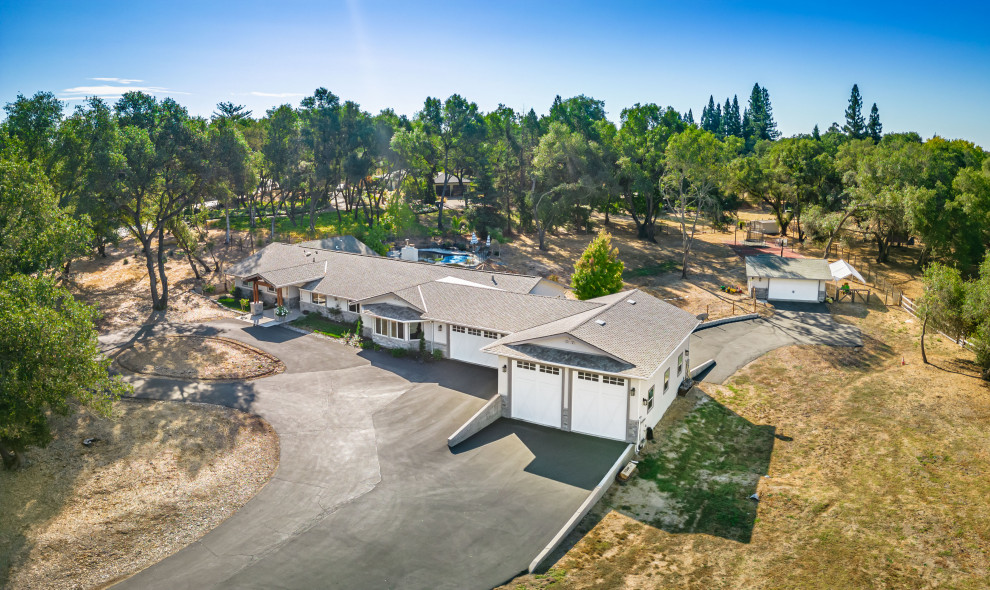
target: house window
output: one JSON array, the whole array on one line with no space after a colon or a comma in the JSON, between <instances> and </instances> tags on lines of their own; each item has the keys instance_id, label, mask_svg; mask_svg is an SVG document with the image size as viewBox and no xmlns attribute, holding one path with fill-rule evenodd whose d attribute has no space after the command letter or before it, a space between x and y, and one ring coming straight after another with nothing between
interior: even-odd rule
<instances>
[{"instance_id":1,"label":"house window","mask_svg":"<svg viewBox=\"0 0 990 590\"><path fill-rule=\"evenodd\" d=\"M625 380L622 378L613 377L609 376L602 376L602 380L604 384L623 386L625 385Z\"/></svg>"},{"instance_id":2,"label":"house window","mask_svg":"<svg viewBox=\"0 0 990 590\"><path fill-rule=\"evenodd\" d=\"M348 304L348 311L356 313L360 313L360 304L354 301L349 301Z\"/></svg>"},{"instance_id":3,"label":"house window","mask_svg":"<svg viewBox=\"0 0 990 590\"><path fill-rule=\"evenodd\" d=\"M408 325L409 339L412 340L419 340L423 336L422 323L420 322L415 322Z\"/></svg>"},{"instance_id":4,"label":"house window","mask_svg":"<svg viewBox=\"0 0 990 590\"><path fill-rule=\"evenodd\" d=\"M516 361L516 366L521 369L530 370L535 371L537 368L536 364L528 362L522 361Z\"/></svg>"},{"instance_id":5,"label":"house window","mask_svg":"<svg viewBox=\"0 0 990 590\"><path fill-rule=\"evenodd\" d=\"M482 332L481 330L476 329L472 328L468 328L466 332L470 335L477 336L481 336Z\"/></svg>"},{"instance_id":6,"label":"house window","mask_svg":"<svg viewBox=\"0 0 990 590\"><path fill-rule=\"evenodd\" d=\"M452 326L452 330L455 332L461 333L465 333L466 331L465 327L459 326Z\"/></svg>"},{"instance_id":7,"label":"house window","mask_svg":"<svg viewBox=\"0 0 990 590\"><path fill-rule=\"evenodd\" d=\"M376 318L375 329L375 333L379 335L395 339L405 339L405 326L403 323L382 318Z\"/></svg>"},{"instance_id":8,"label":"house window","mask_svg":"<svg viewBox=\"0 0 990 590\"><path fill-rule=\"evenodd\" d=\"M663 389L665 393L667 392L669 388L670 378L670 368L668 367L665 372L664 377L664 387Z\"/></svg>"},{"instance_id":9,"label":"house window","mask_svg":"<svg viewBox=\"0 0 990 590\"><path fill-rule=\"evenodd\" d=\"M539 372L543 373L555 375L560 375L560 369L556 367L545 365L539 365Z\"/></svg>"},{"instance_id":10,"label":"house window","mask_svg":"<svg viewBox=\"0 0 990 590\"><path fill-rule=\"evenodd\" d=\"M683 369L683 360L684 356L682 352L678 357L677 366L677 374L679 377L682 373Z\"/></svg>"},{"instance_id":11,"label":"house window","mask_svg":"<svg viewBox=\"0 0 990 590\"><path fill-rule=\"evenodd\" d=\"M648 411L654 407L654 399L655 387L652 385L648 392L647 401Z\"/></svg>"},{"instance_id":12,"label":"house window","mask_svg":"<svg viewBox=\"0 0 990 590\"><path fill-rule=\"evenodd\" d=\"M488 331L484 331L483 334L485 338L493 339L497 339L501 336L497 333Z\"/></svg>"},{"instance_id":13,"label":"house window","mask_svg":"<svg viewBox=\"0 0 990 590\"><path fill-rule=\"evenodd\" d=\"M326 295L313 292L311 295L311 300L313 304L320 305L326 305Z\"/></svg>"},{"instance_id":14,"label":"house window","mask_svg":"<svg viewBox=\"0 0 990 590\"><path fill-rule=\"evenodd\" d=\"M583 380L594 382L598 382L599 379L597 374L578 371L577 378Z\"/></svg>"}]
</instances>

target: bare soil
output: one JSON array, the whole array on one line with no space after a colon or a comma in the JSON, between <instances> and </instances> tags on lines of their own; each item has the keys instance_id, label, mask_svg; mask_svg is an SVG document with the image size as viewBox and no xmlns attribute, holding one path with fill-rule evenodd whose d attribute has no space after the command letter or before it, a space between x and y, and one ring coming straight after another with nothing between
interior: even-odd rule
<instances>
[{"instance_id":1,"label":"bare soil","mask_svg":"<svg viewBox=\"0 0 990 590\"><path fill-rule=\"evenodd\" d=\"M979 378L970 352L938 336L930 341L932 366L919 361L920 322L901 310L880 305L842 304L835 306L837 319L859 325L865 334L862 350L801 346L779 348L744 368L723 386L702 385L707 405L679 398L647 454L676 450L679 433L699 410L716 403L758 429L773 429L772 450L765 477L745 481L759 447L744 445L711 454L714 462L726 465L717 471L690 471L691 485L711 494L713 481L746 483L711 499L730 507L755 490L760 496L752 517L732 520L736 528L703 527L692 531L691 523L727 522L725 509L712 515L708 503L675 502L645 481L611 491L571 538L569 547L548 575L519 577L503 588L801 588L986 588L990 579L990 521L985 515L990 453L990 388ZM696 455L711 447L698 443L678 452ZM666 456L673 465L680 456Z\"/></svg>"},{"instance_id":2,"label":"bare soil","mask_svg":"<svg viewBox=\"0 0 990 590\"><path fill-rule=\"evenodd\" d=\"M104 419L85 411L54 419L56 438L48 448L27 450L27 466L17 472L0 471L0 587L43 589L99 588L131 575L188 545L218 525L248 501L273 475L279 459L278 437L269 424L257 416L222 407L182 403L123 400L115 404L113 419ZM95 442L86 447L82 440L92 438Z\"/></svg>"},{"instance_id":3,"label":"bare soil","mask_svg":"<svg viewBox=\"0 0 990 590\"><path fill-rule=\"evenodd\" d=\"M186 379L214 380L251 379L283 372L285 366L279 359L257 348L226 338L190 336L164 336L137 341L116 356L116 363L126 370L134 373Z\"/></svg>"}]
</instances>

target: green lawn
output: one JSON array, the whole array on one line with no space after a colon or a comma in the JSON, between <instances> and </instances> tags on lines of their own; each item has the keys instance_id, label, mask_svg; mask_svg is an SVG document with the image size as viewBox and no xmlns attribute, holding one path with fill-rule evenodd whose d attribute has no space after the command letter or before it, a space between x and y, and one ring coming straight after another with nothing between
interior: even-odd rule
<instances>
[{"instance_id":1,"label":"green lawn","mask_svg":"<svg viewBox=\"0 0 990 590\"><path fill-rule=\"evenodd\" d=\"M678 264L671 260L666 260L659 263L633 269L625 269L623 272L623 278L643 277L654 276L673 271L678 268Z\"/></svg>"},{"instance_id":2,"label":"green lawn","mask_svg":"<svg viewBox=\"0 0 990 590\"><path fill-rule=\"evenodd\" d=\"M311 313L298 318L290 323L295 326L310 329L315 332L336 338L344 337L348 333L354 333L356 326L352 324L336 322L316 313Z\"/></svg>"},{"instance_id":3,"label":"green lawn","mask_svg":"<svg viewBox=\"0 0 990 590\"><path fill-rule=\"evenodd\" d=\"M220 304L230 309L237 311L248 311L241 307L239 302L232 296L227 295L219 298L217 300Z\"/></svg>"}]
</instances>

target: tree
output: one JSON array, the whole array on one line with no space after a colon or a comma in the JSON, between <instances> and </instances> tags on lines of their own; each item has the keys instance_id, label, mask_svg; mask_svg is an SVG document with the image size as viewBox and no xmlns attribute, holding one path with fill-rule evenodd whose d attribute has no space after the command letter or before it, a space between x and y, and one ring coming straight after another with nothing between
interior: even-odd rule
<instances>
[{"instance_id":1,"label":"tree","mask_svg":"<svg viewBox=\"0 0 990 590\"><path fill-rule=\"evenodd\" d=\"M990 380L990 257L986 257L980 267L978 278L970 281L966 284L966 297L964 317L967 323L968 338L974 349L977 363L981 369L983 379Z\"/></svg>"},{"instance_id":2,"label":"tree","mask_svg":"<svg viewBox=\"0 0 990 590\"><path fill-rule=\"evenodd\" d=\"M110 360L101 355L93 323L97 311L74 299L70 293L46 278L15 275L0 282L0 408L0 454L5 468L16 468L21 464L20 454L28 445L45 446L52 440L47 413L67 415L76 402L104 415L109 415L111 402L130 389L119 377L109 375Z\"/></svg>"},{"instance_id":3,"label":"tree","mask_svg":"<svg viewBox=\"0 0 990 590\"><path fill-rule=\"evenodd\" d=\"M921 338L921 352L923 363L928 364L925 343L925 337L929 324L957 339L964 337L966 330L964 310L966 299L966 285L957 269L935 262L926 268L923 276L924 292L917 302L919 315L923 318Z\"/></svg>"},{"instance_id":4,"label":"tree","mask_svg":"<svg viewBox=\"0 0 990 590\"><path fill-rule=\"evenodd\" d=\"M441 105L439 99L427 98L423 109L418 115L428 136L434 139L438 145L438 152L441 156L444 181L438 205L438 229L443 231L443 210L446 199L449 195L449 182L451 175L451 156L459 157L457 152L466 149L465 144L474 141L484 133L484 123L475 103L469 102L458 94L454 94Z\"/></svg>"},{"instance_id":5,"label":"tree","mask_svg":"<svg viewBox=\"0 0 990 590\"><path fill-rule=\"evenodd\" d=\"M749 100L748 107L744 113L743 130L743 137L754 143L760 140L775 140L781 135L773 118L769 94L768 90L759 86L759 84L754 84Z\"/></svg>"},{"instance_id":6,"label":"tree","mask_svg":"<svg viewBox=\"0 0 990 590\"><path fill-rule=\"evenodd\" d=\"M252 111L246 109L245 105L236 105L231 102L220 102L217 106L217 110L213 113L212 117L214 121L223 120L236 123L244 119L250 118Z\"/></svg>"},{"instance_id":7,"label":"tree","mask_svg":"<svg viewBox=\"0 0 990 590\"><path fill-rule=\"evenodd\" d=\"M710 95L709 101L707 106L703 108L700 124L701 129L715 134L719 134L722 126L721 117L721 111L716 109L716 105L713 96Z\"/></svg>"},{"instance_id":8,"label":"tree","mask_svg":"<svg viewBox=\"0 0 990 590\"><path fill-rule=\"evenodd\" d=\"M863 104L858 85L854 84L852 88L848 106L845 112L845 123L842 128L847 135L853 139L862 139L867 136L866 123L862 111Z\"/></svg>"},{"instance_id":9,"label":"tree","mask_svg":"<svg viewBox=\"0 0 990 590\"><path fill-rule=\"evenodd\" d=\"M0 279L19 273L28 274L43 273L61 266L72 257L84 254L92 237L86 216L76 218L60 207L50 184L37 163L29 163L19 154L0 153Z\"/></svg>"},{"instance_id":10,"label":"tree","mask_svg":"<svg viewBox=\"0 0 990 590\"><path fill-rule=\"evenodd\" d=\"M714 134L700 129L690 128L671 138L665 150L666 170L662 180L662 188L665 200L674 213L680 226L682 238L682 279L687 277L688 263L699 218L704 210L710 210L717 205L716 193L723 179L726 149Z\"/></svg>"},{"instance_id":11,"label":"tree","mask_svg":"<svg viewBox=\"0 0 990 590\"><path fill-rule=\"evenodd\" d=\"M63 110L62 103L50 92L38 92L30 99L18 93L15 102L6 104L4 108L7 114L5 126L10 137L29 162L40 160L46 167L54 149L58 130L62 118Z\"/></svg>"},{"instance_id":12,"label":"tree","mask_svg":"<svg viewBox=\"0 0 990 590\"><path fill-rule=\"evenodd\" d=\"M880 121L878 109L876 103L873 103L870 113L866 131L867 135L876 143L880 142L882 138L882 125Z\"/></svg>"},{"instance_id":13,"label":"tree","mask_svg":"<svg viewBox=\"0 0 990 590\"><path fill-rule=\"evenodd\" d=\"M624 266L618 257L618 249L612 247L611 234L602 228L586 248L575 266L575 271L572 277L571 286L577 298L581 300L585 300L618 292L623 288L622 274Z\"/></svg>"},{"instance_id":14,"label":"tree","mask_svg":"<svg viewBox=\"0 0 990 590\"><path fill-rule=\"evenodd\" d=\"M600 148L597 143L586 139L579 133L571 130L562 122L556 121L551 123L547 134L541 138L534 155L529 198L529 204L537 229L540 250L546 250L546 233L555 229L577 208L590 202L600 193L605 183Z\"/></svg>"}]
</instances>

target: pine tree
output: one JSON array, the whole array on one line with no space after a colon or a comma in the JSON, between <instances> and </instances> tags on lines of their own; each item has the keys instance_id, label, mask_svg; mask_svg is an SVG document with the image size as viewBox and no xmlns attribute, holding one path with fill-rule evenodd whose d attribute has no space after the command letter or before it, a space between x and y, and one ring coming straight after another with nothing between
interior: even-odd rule
<instances>
[{"instance_id":1,"label":"pine tree","mask_svg":"<svg viewBox=\"0 0 990 590\"><path fill-rule=\"evenodd\" d=\"M731 135L741 137L743 127L737 95L734 95L733 98L730 116L733 126L733 131Z\"/></svg>"},{"instance_id":2,"label":"pine tree","mask_svg":"<svg viewBox=\"0 0 990 590\"><path fill-rule=\"evenodd\" d=\"M689 107L689 110L685 119L685 122L689 124L690 125L694 125L695 123L692 110Z\"/></svg>"},{"instance_id":3,"label":"pine tree","mask_svg":"<svg viewBox=\"0 0 990 590\"><path fill-rule=\"evenodd\" d=\"M713 114L712 118L712 122L713 128L711 132L718 136L721 132L722 122L722 118L721 105L716 105Z\"/></svg>"},{"instance_id":4,"label":"pine tree","mask_svg":"<svg viewBox=\"0 0 990 590\"><path fill-rule=\"evenodd\" d=\"M866 135L866 124L862 112L862 99L857 84L853 84L848 106L845 112L845 116L846 122L843 129L847 135L854 139L863 139Z\"/></svg>"},{"instance_id":5,"label":"pine tree","mask_svg":"<svg viewBox=\"0 0 990 590\"><path fill-rule=\"evenodd\" d=\"M709 101L707 106L703 108L701 119L701 128L706 131L713 132L713 123L712 118L715 111L715 106L713 96L710 95Z\"/></svg>"},{"instance_id":6,"label":"pine tree","mask_svg":"<svg viewBox=\"0 0 990 590\"><path fill-rule=\"evenodd\" d=\"M723 107L722 108L722 113L720 135L722 138L733 135L733 126L731 114L731 104L728 98L727 98Z\"/></svg>"},{"instance_id":7,"label":"pine tree","mask_svg":"<svg viewBox=\"0 0 990 590\"><path fill-rule=\"evenodd\" d=\"M601 230L595 239L590 242L575 266L575 271L572 277L571 286L576 297L581 300L585 300L615 293L621 290L623 286L622 275L624 265L618 258L618 249L612 247L611 236L607 231Z\"/></svg>"},{"instance_id":8,"label":"pine tree","mask_svg":"<svg viewBox=\"0 0 990 590\"><path fill-rule=\"evenodd\" d=\"M819 126L816 124L813 129L812 134L812 138L817 141L821 140L820 129L819 131Z\"/></svg>"},{"instance_id":9,"label":"pine tree","mask_svg":"<svg viewBox=\"0 0 990 590\"><path fill-rule=\"evenodd\" d=\"M764 86L761 90L762 94L764 110L763 129L764 139L775 140L779 138L781 134L777 129L777 125L773 117L771 103L768 90Z\"/></svg>"},{"instance_id":10,"label":"pine tree","mask_svg":"<svg viewBox=\"0 0 990 590\"><path fill-rule=\"evenodd\" d=\"M879 143L882 137L882 125L880 121L878 109L876 103L873 103L870 113L867 128L868 135L872 138L875 143Z\"/></svg>"}]
</instances>

